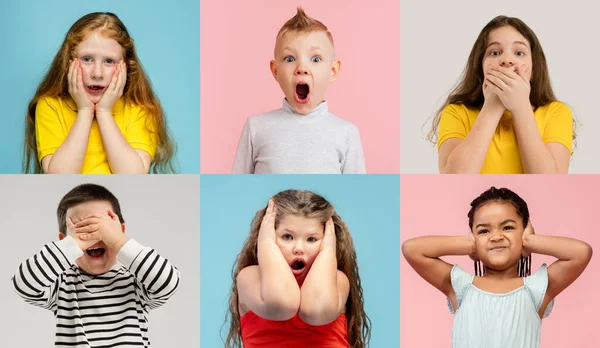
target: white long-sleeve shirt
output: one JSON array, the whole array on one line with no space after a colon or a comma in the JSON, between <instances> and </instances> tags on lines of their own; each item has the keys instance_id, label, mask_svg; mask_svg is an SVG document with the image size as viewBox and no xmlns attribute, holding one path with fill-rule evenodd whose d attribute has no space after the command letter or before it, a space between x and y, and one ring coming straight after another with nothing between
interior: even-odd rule
<instances>
[{"instance_id":1,"label":"white long-sleeve shirt","mask_svg":"<svg viewBox=\"0 0 600 348\"><path fill-rule=\"evenodd\" d=\"M284 99L282 108L248 118L241 133L232 172L236 174L366 174L364 155L358 128L353 124L330 113L326 102L322 102L309 113L305 115L298 114L288 102Z\"/></svg>"},{"instance_id":2,"label":"white long-sleeve shirt","mask_svg":"<svg viewBox=\"0 0 600 348\"><path fill-rule=\"evenodd\" d=\"M162 305L173 295L179 284L179 271L152 248L143 246L131 239L122 247L117 256L119 261L106 273L99 275L86 274L74 261L84 254L73 238L67 236L63 240L49 243L38 253L21 264L12 279L15 290L26 302L52 311L56 318L56 328L55 347L93 348L114 347L150 347L147 315L149 311Z\"/></svg>"}]
</instances>

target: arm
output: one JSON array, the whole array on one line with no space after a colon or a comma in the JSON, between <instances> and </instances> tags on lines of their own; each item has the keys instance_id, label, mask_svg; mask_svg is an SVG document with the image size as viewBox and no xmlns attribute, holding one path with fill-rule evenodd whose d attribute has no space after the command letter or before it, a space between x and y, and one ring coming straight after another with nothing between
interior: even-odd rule
<instances>
[{"instance_id":1,"label":"arm","mask_svg":"<svg viewBox=\"0 0 600 348\"><path fill-rule=\"evenodd\" d=\"M485 160L489 146L493 137L499 121L504 111L500 108L495 108L484 105L475 122L472 128L467 135L464 140L457 138L450 138L442 143L439 149L439 170L441 174L479 174Z\"/></svg>"},{"instance_id":2,"label":"arm","mask_svg":"<svg viewBox=\"0 0 600 348\"><path fill-rule=\"evenodd\" d=\"M153 249L149 247L144 247L132 239L128 239L118 252L117 257L121 263L125 265L140 283L144 291L139 291L140 298L144 300L146 304L150 309L154 309L162 305L174 294L178 287L180 279L180 274L177 268L172 265L168 260L161 256Z\"/></svg>"},{"instance_id":3,"label":"arm","mask_svg":"<svg viewBox=\"0 0 600 348\"><path fill-rule=\"evenodd\" d=\"M269 201L266 213L261 223L258 240L258 266L247 267L240 271L237 278L238 294L240 304L244 306L262 318L269 320L283 321L291 319L298 311L300 304L300 290L295 278L275 241L275 234L274 223L276 214L273 201Z\"/></svg>"},{"instance_id":4,"label":"arm","mask_svg":"<svg viewBox=\"0 0 600 348\"><path fill-rule=\"evenodd\" d=\"M538 235L534 234L524 234L523 239L523 247L526 252L552 256L558 259L548 267L548 285L544 300L540 309L542 315L549 302L553 299L577 279L587 266L592 256L592 250L591 246L584 242L570 238Z\"/></svg>"},{"instance_id":5,"label":"arm","mask_svg":"<svg viewBox=\"0 0 600 348\"><path fill-rule=\"evenodd\" d=\"M232 174L254 174L254 159L252 141L252 135L250 123L250 119L248 119L244 125L242 132L240 136L233 165Z\"/></svg>"},{"instance_id":6,"label":"arm","mask_svg":"<svg viewBox=\"0 0 600 348\"><path fill-rule=\"evenodd\" d=\"M535 116L530 106L529 107L514 111L513 120L523 166L525 173L532 174L565 174L568 172L570 157L570 152L564 145L557 143L552 143L544 144L536 123Z\"/></svg>"},{"instance_id":7,"label":"arm","mask_svg":"<svg viewBox=\"0 0 600 348\"><path fill-rule=\"evenodd\" d=\"M82 251L75 240L71 237L67 235L63 240L46 244L41 251L21 264L18 268L11 280L16 293L28 303L47 309L54 310L57 295L57 289L59 285L59 278L62 273L73 265L76 259L83 255Z\"/></svg>"},{"instance_id":8,"label":"arm","mask_svg":"<svg viewBox=\"0 0 600 348\"><path fill-rule=\"evenodd\" d=\"M103 143L112 172L116 174L148 174L151 162L151 156L146 151L134 149L128 142L115 122L111 112L102 111L98 111L96 116L101 134Z\"/></svg>"},{"instance_id":9,"label":"arm","mask_svg":"<svg viewBox=\"0 0 600 348\"><path fill-rule=\"evenodd\" d=\"M472 234L465 236L427 236L411 239L404 242L402 246L402 252L406 260L421 277L443 293L450 299L455 309L457 305L451 281L451 271L453 266L443 261L438 257L450 255L475 255L475 244Z\"/></svg>"},{"instance_id":10,"label":"arm","mask_svg":"<svg viewBox=\"0 0 600 348\"><path fill-rule=\"evenodd\" d=\"M347 276L341 271L337 270L336 247L336 241L333 223L331 219L327 223L325 229L325 235L320 247L320 250L302 286L299 313L300 318L309 325L318 326L327 324L333 322L339 315L345 311L346 302L349 294L349 281Z\"/></svg>"},{"instance_id":11,"label":"arm","mask_svg":"<svg viewBox=\"0 0 600 348\"><path fill-rule=\"evenodd\" d=\"M342 165L342 174L366 174L366 169L365 162L362 145L358 128L354 125L349 128L347 136L347 150L344 157L344 162Z\"/></svg>"}]
</instances>

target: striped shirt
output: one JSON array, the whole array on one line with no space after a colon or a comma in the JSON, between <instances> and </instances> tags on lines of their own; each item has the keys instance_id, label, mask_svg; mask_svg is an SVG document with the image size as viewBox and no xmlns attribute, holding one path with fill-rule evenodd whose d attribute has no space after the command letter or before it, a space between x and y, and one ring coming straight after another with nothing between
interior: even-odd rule
<instances>
[{"instance_id":1,"label":"striped shirt","mask_svg":"<svg viewBox=\"0 0 600 348\"><path fill-rule=\"evenodd\" d=\"M99 275L88 274L79 268L74 261L84 254L73 238L67 236L63 240L47 244L41 251L21 264L12 280L15 290L26 302L52 311L56 318L55 347L94 348L117 347L150 347L147 315L149 311L162 305L173 295L179 284L179 271L151 248L143 246L131 239L122 247L117 256L119 261L106 273Z\"/></svg>"}]
</instances>

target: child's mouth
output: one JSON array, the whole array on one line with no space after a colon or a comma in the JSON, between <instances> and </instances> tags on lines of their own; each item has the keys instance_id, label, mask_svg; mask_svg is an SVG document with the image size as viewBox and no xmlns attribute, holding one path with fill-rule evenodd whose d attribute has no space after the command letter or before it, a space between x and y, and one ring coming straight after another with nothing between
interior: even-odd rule
<instances>
[{"instance_id":1,"label":"child's mouth","mask_svg":"<svg viewBox=\"0 0 600 348\"><path fill-rule=\"evenodd\" d=\"M306 265L304 261L300 259L295 259L290 266L294 275L298 275L302 273L303 272Z\"/></svg>"},{"instance_id":2,"label":"child's mouth","mask_svg":"<svg viewBox=\"0 0 600 348\"><path fill-rule=\"evenodd\" d=\"M105 87L100 85L89 85L91 86L87 86L88 93L91 94L98 95L102 93L104 91Z\"/></svg>"},{"instance_id":3,"label":"child's mouth","mask_svg":"<svg viewBox=\"0 0 600 348\"><path fill-rule=\"evenodd\" d=\"M99 258L103 256L105 252L105 249L100 247L94 247L92 248L88 248L86 251L86 252L90 257L95 258Z\"/></svg>"},{"instance_id":4,"label":"child's mouth","mask_svg":"<svg viewBox=\"0 0 600 348\"><path fill-rule=\"evenodd\" d=\"M303 83L300 83L296 85L295 92L295 98L298 103L305 104L309 102L310 100L310 93L309 95L310 90L308 85Z\"/></svg>"}]
</instances>

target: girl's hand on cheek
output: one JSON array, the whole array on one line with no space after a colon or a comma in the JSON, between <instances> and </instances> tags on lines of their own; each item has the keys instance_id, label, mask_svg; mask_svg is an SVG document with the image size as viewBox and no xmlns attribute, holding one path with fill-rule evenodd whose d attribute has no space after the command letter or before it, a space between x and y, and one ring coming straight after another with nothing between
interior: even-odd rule
<instances>
[{"instance_id":1,"label":"girl's hand on cheek","mask_svg":"<svg viewBox=\"0 0 600 348\"><path fill-rule=\"evenodd\" d=\"M71 96L75 102L79 111L89 111L93 112L95 107L89 95L85 89L82 77L83 73L79 59L75 59L70 61L69 69L67 77L68 81L68 91Z\"/></svg>"},{"instance_id":2,"label":"girl's hand on cheek","mask_svg":"<svg viewBox=\"0 0 600 348\"><path fill-rule=\"evenodd\" d=\"M335 227L332 218L330 218L326 223L325 225L324 236L320 246L319 252L327 248L330 248L335 251L336 249L336 242Z\"/></svg>"},{"instance_id":3,"label":"girl's hand on cheek","mask_svg":"<svg viewBox=\"0 0 600 348\"><path fill-rule=\"evenodd\" d=\"M107 113L112 115L112 110L115 104L119 98L123 95L124 89L126 82L127 75L125 63L122 61L118 63L111 77L111 81L108 87L107 87L100 100L96 105L96 110L103 113Z\"/></svg>"}]
</instances>

